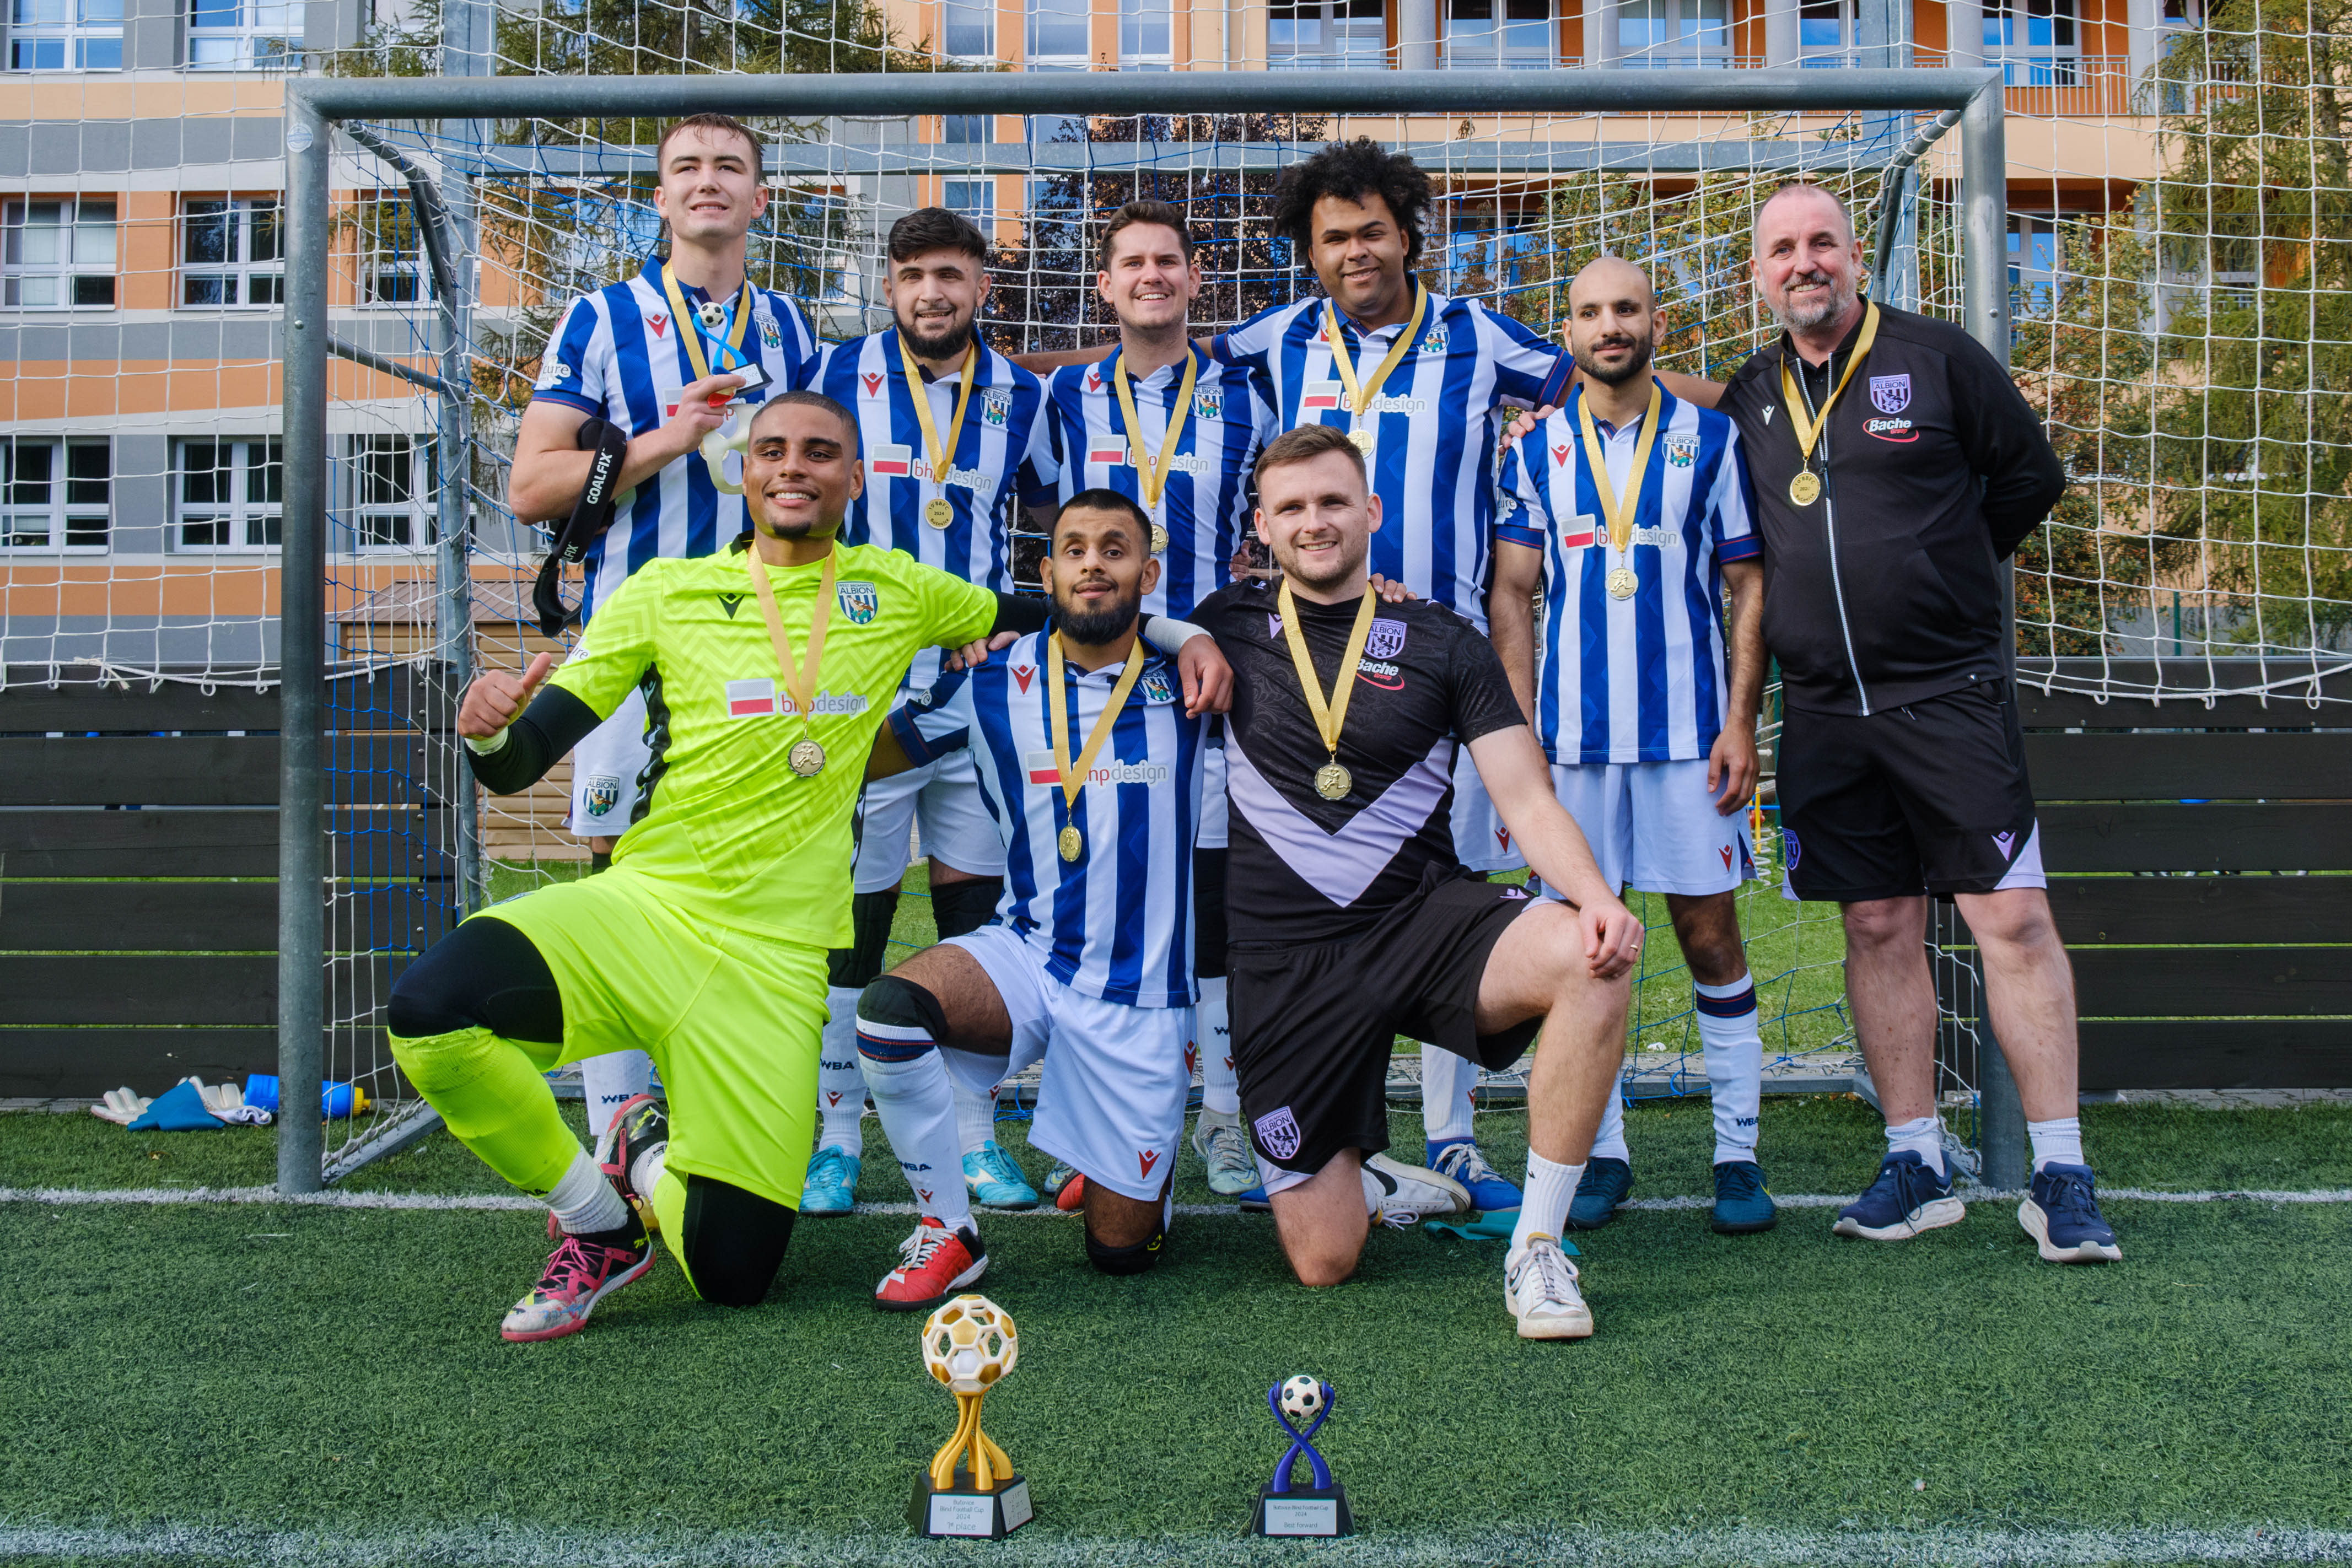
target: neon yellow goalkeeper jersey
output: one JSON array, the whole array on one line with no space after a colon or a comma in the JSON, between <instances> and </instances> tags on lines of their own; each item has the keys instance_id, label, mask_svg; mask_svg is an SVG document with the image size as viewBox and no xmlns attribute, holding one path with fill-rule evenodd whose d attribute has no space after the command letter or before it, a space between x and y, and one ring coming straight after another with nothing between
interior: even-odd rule
<instances>
[{"instance_id":1,"label":"neon yellow goalkeeper jersey","mask_svg":"<svg viewBox=\"0 0 2352 1568\"><path fill-rule=\"evenodd\" d=\"M636 685L645 684L650 752L642 814L616 843L614 864L674 886L679 908L726 926L828 948L851 943L852 817L873 739L917 651L934 645L958 645L985 636L997 614L994 594L888 549L836 546L835 594L808 732L825 750L825 767L813 779L793 774L785 755L803 735L750 578L748 550L742 545L707 558L648 560L602 606L571 657L550 678L606 718ZM823 563L772 570L771 579L795 664L803 657Z\"/></svg>"}]
</instances>

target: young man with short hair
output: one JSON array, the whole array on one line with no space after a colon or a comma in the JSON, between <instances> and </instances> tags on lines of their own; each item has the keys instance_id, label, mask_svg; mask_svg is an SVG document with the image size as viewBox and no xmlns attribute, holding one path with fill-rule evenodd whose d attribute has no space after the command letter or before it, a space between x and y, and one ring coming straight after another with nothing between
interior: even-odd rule
<instances>
[{"instance_id":1,"label":"young man with short hair","mask_svg":"<svg viewBox=\"0 0 2352 1568\"><path fill-rule=\"evenodd\" d=\"M508 498L520 522L559 524L575 510L595 458L594 422L607 422L627 441L614 488L620 495L609 528L585 547L580 617L584 625L635 570L652 559L708 557L748 530L744 502L700 454L703 440L730 418L742 419L773 391L804 384L817 345L802 308L785 294L751 286L746 276L748 235L769 204L759 135L724 114L697 114L668 126L657 145L655 205L668 232L668 255L650 259L636 275L574 299L550 339L517 438ZM593 868L601 869L637 813L650 755L643 695L632 693L574 751L567 827L588 841ZM592 1133L603 1133L619 1106L647 1090L652 1068L638 1046L580 1062ZM702 329L697 313L717 303L727 314L716 332ZM730 357L748 363L757 375L729 371Z\"/></svg>"},{"instance_id":2,"label":"young man with short hair","mask_svg":"<svg viewBox=\"0 0 2352 1568\"><path fill-rule=\"evenodd\" d=\"M1522 1337L1584 1337L1592 1321L1558 1239L1606 1097L1613 1092L1641 927L1605 885L1574 822L1563 810L1501 665L1478 625L1428 600L1380 607L1370 591L1366 558L1386 518L1358 448L1337 428L1311 424L1278 436L1259 460L1257 526L1283 572L1280 583L1234 583L1195 611L1234 669L1227 745L1233 842L1229 892L1233 1022L1243 1102L1287 1259L1304 1284L1334 1285L1352 1273L1367 1237L1368 1209L1466 1207L1467 1195L1446 1176L1387 1161L1386 1071L1394 1037L1402 1031L1491 1065L1511 1062L1542 1030L1529 1084L1530 1177L1506 1263L1506 1299ZM1457 753L1465 748L1537 873L1568 902L1531 899L1523 888L1487 882L1459 866L1450 827Z\"/></svg>"}]
</instances>

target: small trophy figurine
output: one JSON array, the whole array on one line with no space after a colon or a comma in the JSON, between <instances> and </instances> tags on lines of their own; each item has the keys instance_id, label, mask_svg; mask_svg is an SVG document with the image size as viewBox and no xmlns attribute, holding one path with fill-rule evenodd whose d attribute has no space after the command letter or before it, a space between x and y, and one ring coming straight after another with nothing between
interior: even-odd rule
<instances>
[{"instance_id":1,"label":"small trophy figurine","mask_svg":"<svg viewBox=\"0 0 2352 1568\"><path fill-rule=\"evenodd\" d=\"M982 1404L988 1391L1014 1368L1018 1354L1017 1332L1010 1315L982 1296L965 1293L933 1312L922 1329L923 1359L930 1375L956 1396L960 1417L953 1436L916 1480L908 1518L917 1533L930 1537L1003 1537L1033 1518L1026 1479L1015 1474L1004 1451L981 1429Z\"/></svg>"},{"instance_id":2,"label":"small trophy figurine","mask_svg":"<svg viewBox=\"0 0 2352 1568\"><path fill-rule=\"evenodd\" d=\"M1271 1481L1261 1490L1251 1524L1251 1533L1258 1536L1334 1537L1353 1534L1352 1515L1342 1486L1332 1478L1328 1466L1310 1440L1329 1416L1336 1396L1329 1384L1302 1374L1268 1389L1268 1403L1276 1419L1291 1439L1291 1446L1277 1465ZM1309 1489L1293 1487L1294 1463L1303 1456L1309 1463L1314 1485Z\"/></svg>"}]
</instances>

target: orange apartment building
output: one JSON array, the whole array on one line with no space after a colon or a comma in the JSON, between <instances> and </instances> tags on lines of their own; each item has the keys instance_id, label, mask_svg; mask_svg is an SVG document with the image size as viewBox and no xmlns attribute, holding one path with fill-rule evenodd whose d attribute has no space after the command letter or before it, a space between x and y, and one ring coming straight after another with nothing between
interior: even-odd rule
<instances>
[{"instance_id":1,"label":"orange apartment building","mask_svg":"<svg viewBox=\"0 0 2352 1568\"><path fill-rule=\"evenodd\" d=\"M249 671L271 662L279 499L278 319L284 270L277 214L282 174L281 74L304 52L343 47L362 35L364 0L8 0L0 99L0 664L19 668L94 660L130 669L160 664ZM1284 70L1341 68L1559 69L1992 65L2008 79L2011 269L2026 288L2057 273L2053 215L2109 206L2152 172L2154 122L2137 90L2171 29L2196 24L2190 0L887 0L900 36L961 59L1033 70ZM431 572L431 403L394 378L335 361L333 555L340 603ZM352 158L332 310L338 338L423 368L428 279L404 233L388 171ZM1017 175L926 180L920 194L1001 223L1021 207ZM930 120L916 130L922 142L1021 142L1054 129L1005 116ZM485 276L487 317L516 306ZM496 553L521 542L496 528L477 539Z\"/></svg>"}]
</instances>

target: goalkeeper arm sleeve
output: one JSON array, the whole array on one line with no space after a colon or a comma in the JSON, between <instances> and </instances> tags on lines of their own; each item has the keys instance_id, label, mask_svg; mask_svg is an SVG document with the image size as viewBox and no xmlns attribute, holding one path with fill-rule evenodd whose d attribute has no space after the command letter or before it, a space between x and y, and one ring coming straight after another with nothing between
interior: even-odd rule
<instances>
[{"instance_id":1,"label":"goalkeeper arm sleeve","mask_svg":"<svg viewBox=\"0 0 2352 1568\"><path fill-rule=\"evenodd\" d=\"M1007 632L1024 634L1042 631L1047 623L1050 612L1050 601L1040 596L1000 593L996 594L997 605L996 620L991 629L990 637Z\"/></svg>"},{"instance_id":2,"label":"goalkeeper arm sleeve","mask_svg":"<svg viewBox=\"0 0 2352 1568\"><path fill-rule=\"evenodd\" d=\"M474 777L492 794L514 794L530 787L601 722L596 713L576 695L558 685L542 686L523 714L483 750L468 738L466 754Z\"/></svg>"}]
</instances>

